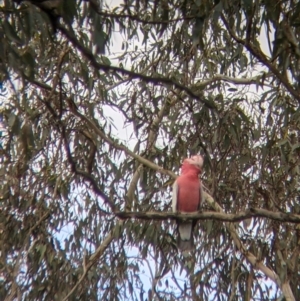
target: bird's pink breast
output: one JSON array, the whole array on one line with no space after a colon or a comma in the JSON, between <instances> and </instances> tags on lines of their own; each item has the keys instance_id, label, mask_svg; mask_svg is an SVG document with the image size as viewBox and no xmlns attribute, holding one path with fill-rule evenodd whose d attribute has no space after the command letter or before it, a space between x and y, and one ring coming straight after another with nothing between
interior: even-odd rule
<instances>
[{"instance_id":1,"label":"bird's pink breast","mask_svg":"<svg viewBox=\"0 0 300 301\"><path fill-rule=\"evenodd\" d=\"M200 202L200 182L197 176L195 177L188 176L182 175L177 180L178 188L177 209L178 211L189 212L193 212L198 210Z\"/></svg>"}]
</instances>

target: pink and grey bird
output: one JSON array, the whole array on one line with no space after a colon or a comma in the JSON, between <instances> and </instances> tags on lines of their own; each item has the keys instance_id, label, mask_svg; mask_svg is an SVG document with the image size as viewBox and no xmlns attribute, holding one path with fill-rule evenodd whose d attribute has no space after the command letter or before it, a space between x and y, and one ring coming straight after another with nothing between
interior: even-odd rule
<instances>
[{"instance_id":1,"label":"pink and grey bird","mask_svg":"<svg viewBox=\"0 0 300 301\"><path fill-rule=\"evenodd\" d=\"M172 208L173 212L184 212L188 213L197 212L203 199L203 194L202 185L199 176L201 172L203 164L203 157L200 155L196 155L189 158L187 158L183 161L181 169L181 175L178 177L173 185L173 189ZM196 223L195 221L177 221L178 229L178 247L183 251L191 250L193 247L193 229Z\"/></svg>"}]
</instances>

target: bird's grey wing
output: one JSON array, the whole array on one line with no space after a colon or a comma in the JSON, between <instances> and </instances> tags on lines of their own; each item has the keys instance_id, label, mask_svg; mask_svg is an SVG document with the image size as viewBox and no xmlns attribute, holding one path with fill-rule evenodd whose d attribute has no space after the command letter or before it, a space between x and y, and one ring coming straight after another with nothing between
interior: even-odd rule
<instances>
[{"instance_id":1,"label":"bird's grey wing","mask_svg":"<svg viewBox=\"0 0 300 301\"><path fill-rule=\"evenodd\" d=\"M178 201L177 203L178 197L178 196L179 189L177 181L176 179L172 187L173 191L172 196L172 211L174 212L178 211L177 210Z\"/></svg>"},{"instance_id":2,"label":"bird's grey wing","mask_svg":"<svg viewBox=\"0 0 300 301\"><path fill-rule=\"evenodd\" d=\"M200 183L200 187L199 202L198 209L199 211L202 205L203 207L203 204L205 200L203 186L201 180Z\"/></svg>"}]
</instances>

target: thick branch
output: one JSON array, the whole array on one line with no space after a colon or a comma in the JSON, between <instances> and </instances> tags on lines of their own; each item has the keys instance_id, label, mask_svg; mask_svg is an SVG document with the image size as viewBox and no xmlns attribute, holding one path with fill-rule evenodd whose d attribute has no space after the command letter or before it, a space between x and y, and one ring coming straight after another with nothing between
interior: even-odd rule
<instances>
[{"instance_id":1,"label":"thick branch","mask_svg":"<svg viewBox=\"0 0 300 301\"><path fill-rule=\"evenodd\" d=\"M183 213L161 212L157 211L141 212L115 212L115 215L122 219L128 219L130 218L150 220L162 220L171 219L175 220L180 219L203 220L216 220L228 222L239 222L252 217L258 217L285 222L296 223L300 223L300 215L290 213L274 212L263 209L257 208L250 208L248 210L234 214L220 212L210 211L195 213Z\"/></svg>"}]
</instances>

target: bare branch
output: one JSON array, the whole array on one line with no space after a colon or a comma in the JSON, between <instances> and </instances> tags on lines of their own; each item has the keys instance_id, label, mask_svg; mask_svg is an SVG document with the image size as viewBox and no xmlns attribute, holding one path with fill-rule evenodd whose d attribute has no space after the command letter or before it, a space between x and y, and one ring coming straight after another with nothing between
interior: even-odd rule
<instances>
[{"instance_id":1,"label":"bare branch","mask_svg":"<svg viewBox=\"0 0 300 301\"><path fill-rule=\"evenodd\" d=\"M164 220L168 219L175 220L181 219L202 220L215 220L229 222L239 222L249 218L265 218L278 221L285 222L296 223L300 223L300 215L296 214L279 212L274 212L259 208L251 208L247 210L236 214L209 211L196 213L184 213L162 212L157 211L141 212L115 212L115 215L122 219L129 219L131 218L149 220Z\"/></svg>"}]
</instances>

